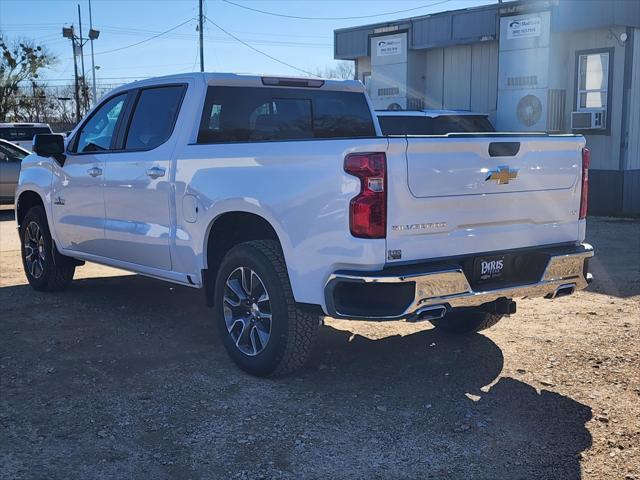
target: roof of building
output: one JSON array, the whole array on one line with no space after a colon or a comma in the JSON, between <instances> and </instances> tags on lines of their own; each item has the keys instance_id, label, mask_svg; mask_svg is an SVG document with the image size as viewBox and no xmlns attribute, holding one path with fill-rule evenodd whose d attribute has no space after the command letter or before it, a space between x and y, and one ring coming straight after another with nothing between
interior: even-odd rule
<instances>
[{"instance_id":1,"label":"roof of building","mask_svg":"<svg viewBox=\"0 0 640 480\"><path fill-rule=\"evenodd\" d=\"M433 48L459 44L466 44L497 39L499 34L499 20L501 16L515 15L534 11L551 10L551 30L561 32L623 26L640 28L640 0L545 0L527 1L517 0L463 9L440 12L428 15L406 18L393 21L338 29L334 31L334 57L338 59L353 60L361 56L369 56L370 36L378 34L408 31L409 50Z\"/></svg>"}]
</instances>

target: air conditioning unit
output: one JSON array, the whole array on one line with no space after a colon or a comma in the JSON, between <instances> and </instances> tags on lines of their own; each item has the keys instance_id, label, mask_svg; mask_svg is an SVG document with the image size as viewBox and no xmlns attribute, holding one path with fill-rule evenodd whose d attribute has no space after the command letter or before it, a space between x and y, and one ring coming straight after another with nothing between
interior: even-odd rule
<instances>
[{"instance_id":1,"label":"air conditioning unit","mask_svg":"<svg viewBox=\"0 0 640 480\"><path fill-rule=\"evenodd\" d=\"M498 110L497 127L498 131L507 131L512 132L525 131L542 132L547 130L547 125L548 89L504 89L498 92Z\"/></svg>"},{"instance_id":2,"label":"air conditioning unit","mask_svg":"<svg viewBox=\"0 0 640 480\"><path fill-rule=\"evenodd\" d=\"M571 119L571 128L574 130L601 130L606 129L606 110L601 109L599 110L595 110L572 112Z\"/></svg>"}]
</instances>

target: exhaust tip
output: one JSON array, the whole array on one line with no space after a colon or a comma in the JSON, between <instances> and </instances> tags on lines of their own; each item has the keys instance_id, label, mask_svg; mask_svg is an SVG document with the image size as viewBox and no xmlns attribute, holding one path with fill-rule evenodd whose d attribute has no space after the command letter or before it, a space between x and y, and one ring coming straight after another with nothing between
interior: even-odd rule
<instances>
[{"instance_id":1,"label":"exhaust tip","mask_svg":"<svg viewBox=\"0 0 640 480\"><path fill-rule=\"evenodd\" d=\"M419 309L410 317L406 320L413 323L425 321L436 320L441 318L445 316L447 312L447 307L443 305L438 305L432 306L423 307Z\"/></svg>"},{"instance_id":2,"label":"exhaust tip","mask_svg":"<svg viewBox=\"0 0 640 480\"><path fill-rule=\"evenodd\" d=\"M576 288L575 284L569 284L567 285L562 285L556 289L556 291L552 294L547 297L548 298L553 299L564 296L570 295L574 293Z\"/></svg>"}]
</instances>

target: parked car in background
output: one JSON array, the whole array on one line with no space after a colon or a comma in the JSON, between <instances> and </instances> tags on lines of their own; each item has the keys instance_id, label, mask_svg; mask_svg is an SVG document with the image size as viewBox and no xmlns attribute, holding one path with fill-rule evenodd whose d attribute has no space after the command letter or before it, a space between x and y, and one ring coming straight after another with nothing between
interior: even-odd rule
<instances>
[{"instance_id":1,"label":"parked car in background","mask_svg":"<svg viewBox=\"0 0 640 480\"><path fill-rule=\"evenodd\" d=\"M16 216L22 243L22 256L27 280L35 290L60 290L72 281L75 268L84 261L101 263L196 288L203 288L225 348L240 367L254 375L282 375L302 366L310 354L321 316L355 320L388 320L429 321L446 332L469 333L486 329L516 310L514 299L525 297L557 298L588 286L587 261L594 253L585 240L589 153L580 135L506 134L383 137L362 83L351 81L192 73L141 81L119 87L105 97L69 135L37 134L32 153L23 162L17 191Z\"/></svg>"},{"instance_id":2,"label":"parked car in background","mask_svg":"<svg viewBox=\"0 0 640 480\"><path fill-rule=\"evenodd\" d=\"M0 123L0 139L3 139L27 149L31 152L33 137L37 134L42 134L53 133L49 125L45 123Z\"/></svg>"},{"instance_id":3,"label":"parked car in background","mask_svg":"<svg viewBox=\"0 0 640 480\"><path fill-rule=\"evenodd\" d=\"M467 111L449 110L376 110L380 126L384 135L443 135L451 133L483 133L496 132L494 128L486 114L476 113Z\"/></svg>"},{"instance_id":4,"label":"parked car in background","mask_svg":"<svg viewBox=\"0 0 640 480\"><path fill-rule=\"evenodd\" d=\"M32 152L11 143L5 140L0 139L0 204L14 204L14 196L19 177L21 167L21 163L24 158Z\"/></svg>"}]
</instances>

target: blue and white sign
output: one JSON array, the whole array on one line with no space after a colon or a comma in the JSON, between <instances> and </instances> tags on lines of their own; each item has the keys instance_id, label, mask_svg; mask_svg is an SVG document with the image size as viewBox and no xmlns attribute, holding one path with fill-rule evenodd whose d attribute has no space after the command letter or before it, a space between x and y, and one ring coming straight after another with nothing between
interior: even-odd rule
<instances>
[{"instance_id":1,"label":"blue and white sign","mask_svg":"<svg viewBox=\"0 0 640 480\"><path fill-rule=\"evenodd\" d=\"M515 39L533 37L539 37L541 34L541 20L540 16L530 16L526 17L522 17L508 21L507 30L507 36L508 40Z\"/></svg>"},{"instance_id":2,"label":"blue and white sign","mask_svg":"<svg viewBox=\"0 0 640 480\"><path fill-rule=\"evenodd\" d=\"M385 56L398 55L402 53L402 38L388 38L386 39L381 39L376 41L377 51L377 56Z\"/></svg>"}]
</instances>

